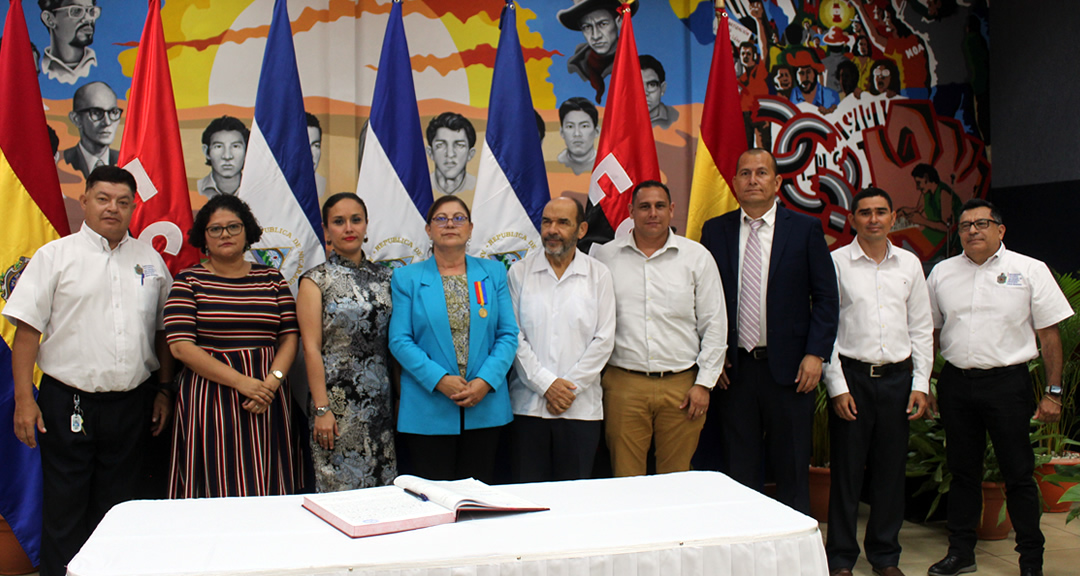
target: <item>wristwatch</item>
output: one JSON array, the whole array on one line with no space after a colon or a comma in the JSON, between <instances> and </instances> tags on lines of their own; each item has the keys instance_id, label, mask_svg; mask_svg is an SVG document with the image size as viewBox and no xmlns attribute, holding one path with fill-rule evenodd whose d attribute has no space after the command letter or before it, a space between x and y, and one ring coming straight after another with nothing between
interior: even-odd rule
<instances>
[{"instance_id":1,"label":"wristwatch","mask_svg":"<svg viewBox=\"0 0 1080 576\"><path fill-rule=\"evenodd\" d=\"M315 412L316 416L319 417L326 415L328 413L330 413L331 409L329 405L325 405L327 406L316 407Z\"/></svg>"},{"instance_id":2,"label":"wristwatch","mask_svg":"<svg viewBox=\"0 0 1080 576\"><path fill-rule=\"evenodd\" d=\"M1048 394L1058 396L1062 395L1063 391L1062 386L1058 385L1048 385L1045 389L1045 393Z\"/></svg>"},{"instance_id":3,"label":"wristwatch","mask_svg":"<svg viewBox=\"0 0 1080 576\"><path fill-rule=\"evenodd\" d=\"M282 371L278 370L272 370L270 374L279 380L279 381L283 381L284 377L284 373Z\"/></svg>"}]
</instances>

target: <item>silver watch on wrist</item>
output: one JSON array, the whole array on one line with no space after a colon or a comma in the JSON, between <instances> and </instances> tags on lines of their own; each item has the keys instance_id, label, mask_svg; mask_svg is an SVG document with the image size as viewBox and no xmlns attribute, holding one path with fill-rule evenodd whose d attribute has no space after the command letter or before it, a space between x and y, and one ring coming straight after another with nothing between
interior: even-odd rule
<instances>
[{"instance_id":1,"label":"silver watch on wrist","mask_svg":"<svg viewBox=\"0 0 1080 576\"><path fill-rule=\"evenodd\" d=\"M1058 385L1048 385L1045 389L1045 393L1048 394L1058 396L1062 395L1063 391L1062 386Z\"/></svg>"},{"instance_id":2,"label":"silver watch on wrist","mask_svg":"<svg viewBox=\"0 0 1080 576\"><path fill-rule=\"evenodd\" d=\"M331 409L329 405L325 405L327 406L316 407L315 412L315 416L319 417L323 416L331 412Z\"/></svg>"}]
</instances>

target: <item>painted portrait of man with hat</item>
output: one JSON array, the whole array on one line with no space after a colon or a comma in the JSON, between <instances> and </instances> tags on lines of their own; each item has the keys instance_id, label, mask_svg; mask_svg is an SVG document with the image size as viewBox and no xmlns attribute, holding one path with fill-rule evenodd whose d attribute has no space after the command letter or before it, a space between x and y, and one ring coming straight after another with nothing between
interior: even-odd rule
<instances>
[{"instance_id":1,"label":"painted portrait of man with hat","mask_svg":"<svg viewBox=\"0 0 1080 576\"><path fill-rule=\"evenodd\" d=\"M806 102L816 106L823 115L832 112L840 100L837 92L820 83L820 78L825 69L825 67L811 50L804 49L786 53L786 63L796 71L796 88L791 91L790 98L791 102L796 104Z\"/></svg>"},{"instance_id":2,"label":"painted portrait of man with hat","mask_svg":"<svg viewBox=\"0 0 1080 576\"><path fill-rule=\"evenodd\" d=\"M622 18L619 11L622 4L617 0L574 0L574 5L559 11L556 16L562 24L569 29L582 32L585 42L577 46L567 62L568 71L579 76L590 84L596 91L595 101L599 104L606 89L605 79L611 74ZM638 2L633 2L630 6L631 15L637 12Z\"/></svg>"}]
</instances>

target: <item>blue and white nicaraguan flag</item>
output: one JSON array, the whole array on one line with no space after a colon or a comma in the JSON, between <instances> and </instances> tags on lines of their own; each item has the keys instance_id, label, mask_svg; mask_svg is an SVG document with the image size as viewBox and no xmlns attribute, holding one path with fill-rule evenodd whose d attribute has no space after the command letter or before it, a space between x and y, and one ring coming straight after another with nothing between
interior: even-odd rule
<instances>
[{"instance_id":1,"label":"blue and white nicaraguan flag","mask_svg":"<svg viewBox=\"0 0 1080 576\"><path fill-rule=\"evenodd\" d=\"M516 24L516 12L513 2L508 2L502 13L500 36L493 73L485 141L479 164L477 182L472 209L474 228L469 250L471 255L501 261L507 266L524 257L527 251L540 245L539 226L543 209L550 196L545 165Z\"/></svg>"},{"instance_id":2,"label":"blue and white nicaraguan flag","mask_svg":"<svg viewBox=\"0 0 1080 576\"><path fill-rule=\"evenodd\" d=\"M302 273L326 260L313 161L308 140L306 118L289 17L285 0L276 0L260 74L254 113L254 120L248 144L243 177L237 195L250 205L263 230L262 239L250 249L255 261L278 268L295 293Z\"/></svg>"},{"instance_id":3,"label":"blue and white nicaraguan flag","mask_svg":"<svg viewBox=\"0 0 1080 576\"><path fill-rule=\"evenodd\" d=\"M364 200L370 216L364 250L369 259L395 267L404 266L428 257L430 241L425 231L426 215L433 201L432 191L416 99L408 47L404 31L401 2L394 0L383 41L368 125L364 141L356 193Z\"/></svg>"}]
</instances>

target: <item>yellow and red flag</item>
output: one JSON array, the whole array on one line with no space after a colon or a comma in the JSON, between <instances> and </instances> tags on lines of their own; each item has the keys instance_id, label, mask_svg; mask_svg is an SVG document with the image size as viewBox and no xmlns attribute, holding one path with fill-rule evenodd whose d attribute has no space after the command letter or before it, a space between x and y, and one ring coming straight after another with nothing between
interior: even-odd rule
<instances>
[{"instance_id":1,"label":"yellow and red flag","mask_svg":"<svg viewBox=\"0 0 1080 576\"><path fill-rule=\"evenodd\" d=\"M139 45L128 104L127 120L124 128L118 164L134 175L138 189L136 208L131 221L131 234L155 247L174 276L181 270L198 262L199 252L185 240L193 221L175 103L161 19L160 0L149 0L148 13Z\"/></svg>"},{"instance_id":2,"label":"yellow and red flag","mask_svg":"<svg viewBox=\"0 0 1080 576\"><path fill-rule=\"evenodd\" d=\"M4 220L0 230L0 305L5 305L22 271L38 247L70 233L48 133L31 45L20 0L11 0L3 34L3 45L0 51L0 204L3 208ZM36 564L40 547L42 497L40 453L25 446L14 435L14 389L11 349L16 328L5 319L0 319L0 437L0 513L8 523L31 561Z\"/></svg>"},{"instance_id":3,"label":"yellow and red flag","mask_svg":"<svg viewBox=\"0 0 1080 576\"><path fill-rule=\"evenodd\" d=\"M686 237L700 241L702 225L708 220L739 207L732 189L738 158L747 149L744 123L741 111L738 85L736 80L726 11L718 5L717 14L719 21L704 104L689 203Z\"/></svg>"}]
</instances>

